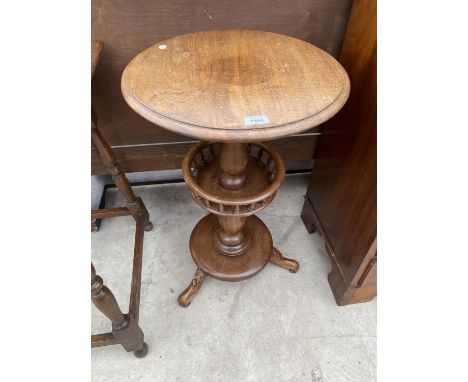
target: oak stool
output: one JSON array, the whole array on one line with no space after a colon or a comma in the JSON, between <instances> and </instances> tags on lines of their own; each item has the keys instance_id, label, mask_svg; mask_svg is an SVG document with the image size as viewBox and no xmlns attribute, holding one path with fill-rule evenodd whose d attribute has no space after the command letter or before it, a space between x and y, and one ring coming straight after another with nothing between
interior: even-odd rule
<instances>
[{"instance_id":1,"label":"oak stool","mask_svg":"<svg viewBox=\"0 0 468 382\"><path fill-rule=\"evenodd\" d=\"M270 204L284 179L285 169L282 159L274 149L259 142L281 138L307 130L329 119L341 109L348 97L350 89L349 79L344 69L331 55L309 43L290 37L273 33L248 30L225 30L193 33L166 39L138 54L128 65L122 74L121 89L125 100L134 111L151 122L174 132L202 140L188 151L182 163L183 175L196 202L210 213L195 226L190 238L190 251L197 268L192 281L179 297L180 305L187 307L207 275L224 281L239 281L252 277L263 269L270 261L295 273L300 267L297 261L285 258L273 244L271 234L266 226L255 214Z\"/></svg>"},{"instance_id":2,"label":"oak stool","mask_svg":"<svg viewBox=\"0 0 468 382\"><path fill-rule=\"evenodd\" d=\"M96 209L91 211L91 219L132 215L136 224L133 263L129 309L127 315L122 312L113 294L108 287L104 285L102 278L96 272L92 263L91 266L91 299L96 308L112 322L112 331L107 333L91 335L91 347L96 347L117 344L121 344L127 352L133 351L136 357L140 358L145 356L148 351L148 347L144 340L144 335L138 323L139 317L140 295L144 231L152 231L153 225L149 219L149 214L141 198L135 196L128 180L117 161L114 154L97 127L97 116L92 108L91 131L92 142L100 159L107 169L119 191L123 194L127 201L126 207ZM91 45L92 54L91 75L93 77L103 46L102 42L94 40Z\"/></svg>"}]
</instances>

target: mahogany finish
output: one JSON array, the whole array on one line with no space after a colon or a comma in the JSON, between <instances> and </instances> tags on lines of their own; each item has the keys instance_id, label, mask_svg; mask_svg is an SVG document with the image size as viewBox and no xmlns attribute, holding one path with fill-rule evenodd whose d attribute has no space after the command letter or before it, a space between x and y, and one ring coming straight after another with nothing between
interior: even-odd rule
<instances>
[{"instance_id":1,"label":"mahogany finish","mask_svg":"<svg viewBox=\"0 0 468 382\"><path fill-rule=\"evenodd\" d=\"M338 304L343 305L371 300L376 294L377 250L377 194L376 185L377 167L376 126L377 122L376 29L376 0L355 0L340 60L348 72L353 84L349 101L337 117L325 124L316 151L317 159L311 174L302 216L307 229L311 232L317 228L324 238L327 251L331 257L332 269L328 278Z\"/></svg>"},{"instance_id":2,"label":"mahogany finish","mask_svg":"<svg viewBox=\"0 0 468 382\"><path fill-rule=\"evenodd\" d=\"M232 251L229 244L222 246L216 246L216 229L220 226L219 221L215 215L210 214L205 217L195 226L190 239L190 247L193 260L206 274L215 278L226 281L240 281L252 277L263 269L267 264L270 259L272 251L272 240L270 232L263 222L258 218L254 216L248 218L244 218L246 222L244 229L244 234L242 240L246 241L242 251ZM240 245L233 243L232 246L236 250ZM235 219L235 217L231 217L227 219Z\"/></svg>"},{"instance_id":3,"label":"mahogany finish","mask_svg":"<svg viewBox=\"0 0 468 382\"><path fill-rule=\"evenodd\" d=\"M193 33L165 40L147 49L135 57L124 70L121 83L122 93L129 106L146 119L167 129L205 141L215 140L219 142L201 142L189 150L182 164L182 172L196 202L211 213L198 222L190 237L190 252L198 268L192 281L179 297L179 304L187 307L207 276L227 281L239 281L254 276L270 261L295 273L299 267L298 262L286 258L275 248L269 230L259 218L253 215L271 203L284 178L285 170L283 161L273 148L256 142L280 138L304 131L323 122L338 112L348 97L350 85L346 72L330 54L301 40L278 34L248 30L225 30Z\"/></svg>"},{"instance_id":4,"label":"mahogany finish","mask_svg":"<svg viewBox=\"0 0 468 382\"><path fill-rule=\"evenodd\" d=\"M126 207L92 210L91 219L98 219L117 216L132 215L136 223L134 252L129 310L127 314L122 313L112 292L104 285L101 277L97 275L93 265L91 265L91 299L98 310L108 317L112 324L112 332L91 336L91 347L106 346L120 343L126 351L133 351L136 357L144 357L149 349L144 341L144 335L138 323L139 315L142 259L144 231L151 231L153 226L149 219L149 214L141 198L135 196L128 180L117 162L114 154L97 127L97 116L92 109L91 132L92 142L103 164L112 178L119 191L123 194L127 201ZM97 66L103 46L102 42L92 41L91 46L91 73L92 77Z\"/></svg>"},{"instance_id":5,"label":"mahogany finish","mask_svg":"<svg viewBox=\"0 0 468 382\"><path fill-rule=\"evenodd\" d=\"M193 33L167 39L147 49L134 58L125 69L121 81L122 93L129 106L144 118L167 129L199 139L226 142L252 142L270 140L305 131L329 119L341 108L348 97L350 88L348 76L341 65L328 53L306 42L290 37L273 33L248 30L224 30ZM246 117L267 116L266 122L261 124L246 124Z\"/></svg>"},{"instance_id":6,"label":"mahogany finish","mask_svg":"<svg viewBox=\"0 0 468 382\"><path fill-rule=\"evenodd\" d=\"M153 125L133 112L126 104L121 94L120 83L122 72L130 60L140 52L159 41L175 36L204 30L235 29L254 29L280 33L310 42L337 57L344 37L352 0L301 0L289 1L263 0L236 1L202 0L142 0L138 1L124 0L92 0L92 38L105 42L106 47L104 51L92 85L93 106L100 117L100 130L111 147L125 172L179 169L183 155L194 142L190 138ZM307 162L312 158L319 128L313 128L314 135L296 136L278 140L274 146L288 164L290 160ZM92 150L92 174L106 174L97 156L95 150ZM310 164L303 164L305 169Z\"/></svg>"}]
</instances>

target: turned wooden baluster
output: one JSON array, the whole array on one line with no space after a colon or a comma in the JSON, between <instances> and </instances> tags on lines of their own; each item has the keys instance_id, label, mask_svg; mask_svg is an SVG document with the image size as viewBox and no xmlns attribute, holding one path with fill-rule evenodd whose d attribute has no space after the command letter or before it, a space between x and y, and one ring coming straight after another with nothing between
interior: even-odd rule
<instances>
[{"instance_id":1,"label":"turned wooden baluster","mask_svg":"<svg viewBox=\"0 0 468 382\"><path fill-rule=\"evenodd\" d=\"M91 264L91 299L96 308L112 321L112 334L127 351L133 351L137 357L142 357L146 355L148 348L146 344L143 340L144 336L142 331L132 314L123 314L113 294L108 287L104 285L101 277L96 274L93 264Z\"/></svg>"},{"instance_id":2,"label":"turned wooden baluster","mask_svg":"<svg viewBox=\"0 0 468 382\"><path fill-rule=\"evenodd\" d=\"M246 178L245 169L248 162L248 157L247 144L243 143L223 143L219 159L222 171L220 179L220 184L225 188L229 190L239 190L245 186ZM223 254L231 256L240 255L246 251L249 243L245 230L246 217L217 215L219 225L216 229L215 245ZM234 207L234 213L238 214L240 210L239 204Z\"/></svg>"},{"instance_id":3,"label":"turned wooden baluster","mask_svg":"<svg viewBox=\"0 0 468 382\"><path fill-rule=\"evenodd\" d=\"M217 215L219 225L215 230L216 233L215 238L215 247L219 249L223 254L232 256L239 255L245 252L248 246L249 241L248 240L246 231L244 229L247 218L238 216L227 216Z\"/></svg>"},{"instance_id":4,"label":"turned wooden baluster","mask_svg":"<svg viewBox=\"0 0 468 382\"><path fill-rule=\"evenodd\" d=\"M112 324L116 327L121 327L126 324L126 320L124 315L120 309L116 300L113 294L108 287L103 284L103 280L100 276L96 274L93 264L91 264L91 298L94 305L105 315L111 320Z\"/></svg>"},{"instance_id":5,"label":"turned wooden baluster","mask_svg":"<svg viewBox=\"0 0 468 382\"><path fill-rule=\"evenodd\" d=\"M127 207L137 223L141 223L146 231L152 231L153 225L149 220L149 214L141 198L135 196L128 180L117 161L115 156L110 147L101 134L96 125L97 120L94 112L92 110L92 123L91 134L92 142L97 151L100 158L105 166L107 171L112 177L113 181L127 201Z\"/></svg>"}]
</instances>

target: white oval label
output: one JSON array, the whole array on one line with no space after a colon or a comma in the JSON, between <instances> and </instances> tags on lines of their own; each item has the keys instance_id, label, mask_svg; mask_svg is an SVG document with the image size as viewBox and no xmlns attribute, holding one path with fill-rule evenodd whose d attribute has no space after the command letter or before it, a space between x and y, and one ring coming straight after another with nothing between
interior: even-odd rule
<instances>
[{"instance_id":1,"label":"white oval label","mask_svg":"<svg viewBox=\"0 0 468 382\"><path fill-rule=\"evenodd\" d=\"M249 126L250 125L255 125L268 124L269 122L268 117L266 116L246 116L248 117L244 117L244 124Z\"/></svg>"}]
</instances>

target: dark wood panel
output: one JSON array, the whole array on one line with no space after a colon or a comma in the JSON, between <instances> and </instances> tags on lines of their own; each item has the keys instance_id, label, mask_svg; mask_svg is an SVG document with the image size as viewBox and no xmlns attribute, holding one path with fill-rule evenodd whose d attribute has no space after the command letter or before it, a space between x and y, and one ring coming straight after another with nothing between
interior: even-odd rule
<instances>
[{"instance_id":1,"label":"dark wood panel","mask_svg":"<svg viewBox=\"0 0 468 382\"><path fill-rule=\"evenodd\" d=\"M340 60L350 76L351 90L349 101L338 115L322 126L322 134L318 139L315 165L312 171L307 192L307 201L311 205L304 208L304 214L312 217L320 227L330 253L333 267L329 279L338 302L342 304L356 301L358 295L355 289L365 284L361 277L367 266L376 254L372 250L377 234L377 193L376 186L377 166L376 125L377 121L376 34L376 0L355 0ZM375 287L374 294L366 292L367 297L375 295Z\"/></svg>"},{"instance_id":2,"label":"dark wood panel","mask_svg":"<svg viewBox=\"0 0 468 382\"><path fill-rule=\"evenodd\" d=\"M118 146L112 148L124 172L133 172L163 170L179 169L181 166L182 159L190 147L199 141L187 141L185 142L142 145ZM267 143L277 149L281 156L289 161L304 161L313 159L313 154L317 139L317 135L296 135L287 138ZM92 175L103 175L107 174L94 149L92 150Z\"/></svg>"},{"instance_id":3,"label":"dark wood panel","mask_svg":"<svg viewBox=\"0 0 468 382\"><path fill-rule=\"evenodd\" d=\"M100 63L94 76L92 87L92 102L98 116L100 130L111 146L131 145L188 141L189 138L175 134L153 125L139 116L129 108L122 98L120 87L120 80L123 70L133 57L146 48L165 38L196 31L218 29L253 29L276 32L292 36L311 42L337 56L341 47L351 6L353 0L298 0L294 1L262 0L221 1L215 0L143 0L139 1L125 0L92 0L92 37L105 43ZM308 147L306 142L297 141L298 145Z\"/></svg>"}]
</instances>

